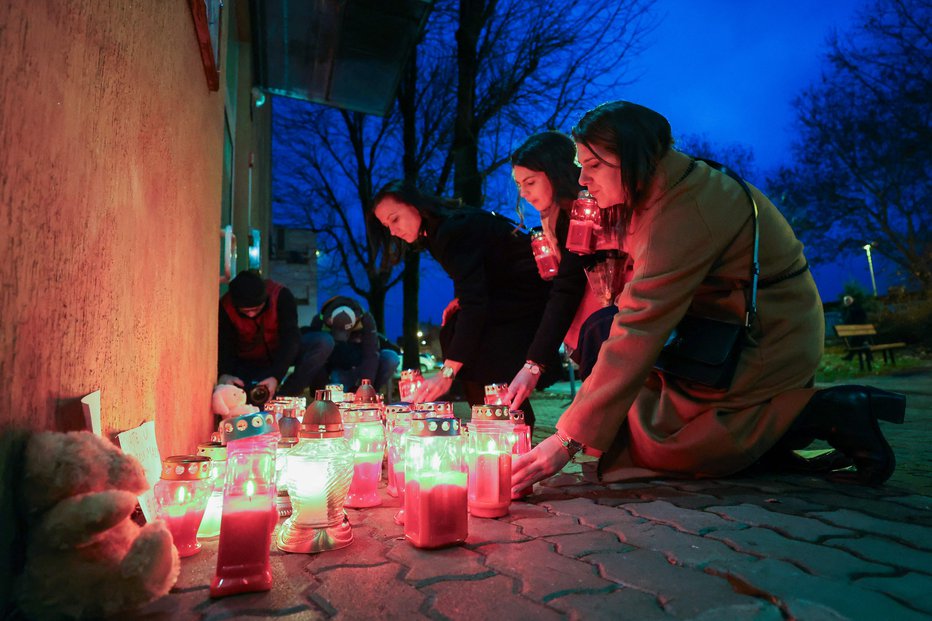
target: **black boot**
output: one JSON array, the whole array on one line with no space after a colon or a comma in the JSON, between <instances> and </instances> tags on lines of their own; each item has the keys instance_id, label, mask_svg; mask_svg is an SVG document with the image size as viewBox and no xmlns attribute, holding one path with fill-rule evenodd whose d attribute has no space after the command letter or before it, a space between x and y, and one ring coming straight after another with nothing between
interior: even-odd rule
<instances>
[{"instance_id":1,"label":"black boot","mask_svg":"<svg viewBox=\"0 0 932 621\"><path fill-rule=\"evenodd\" d=\"M788 439L799 437L804 439L813 437L827 441L833 447L853 460L857 470L856 481L868 485L879 485L888 479L895 470L895 455L879 429L878 419L899 424L903 422L905 414L905 395L866 386L848 385L824 389L816 393L787 432ZM835 478L850 480L854 478L840 475Z\"/></svg>"}]
</instances>

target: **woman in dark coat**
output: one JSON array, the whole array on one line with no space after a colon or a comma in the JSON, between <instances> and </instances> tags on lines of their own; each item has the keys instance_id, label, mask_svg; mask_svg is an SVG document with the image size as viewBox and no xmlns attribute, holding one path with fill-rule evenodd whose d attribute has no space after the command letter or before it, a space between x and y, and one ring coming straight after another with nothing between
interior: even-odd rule
<instances>
[{"instance_id":1,"label":"woman in dark coat","mask_svg":"<svg viewBox=\"0 0 932 621\"><path fill-rule=\"evenodd\" d=\"M372 231L381 235L383 247L391 260L401 255L393 238L426 248L453 281L458 310L446 320L441 333L445 363L440 373L428 379L414 398L417 402L438 399L449 390L455 377L459 378L470 404L483 403L484 385L508 382L527 362L525 355L534 336L548 298L550 285L539 277L530 247L530 237L505 218L479 209L460 207L456 203L423 194L411 184L396 181L383 188L374 199ZM524 410L528 424L533 424L534 417L529 402L513 406ZM549 366L557 363L553 360L541 361Z\"/></svg>"},{"instance_id":2,"label":"woman in dark coat","mask_svg":"<svg viewBox=\"0 0 932 621\"><path fill-rule=\"evenodd\" d=\"M585 380L592 368L617 308L612 305L605 306L604 300L588 283L585 270L603 258L596 255L579 255L567 249L570 214L574 201L582 188L578 182L579 168L575 163L576 150L572 138L559 131L547 131L530 136L511 156L512 171L520 196L540 213L543 232L558 263L558 268L544 314L527 354L528 361L535 362L531 369L522 368L509 384L508 400L524 401L538 385L542 374L532 372L534 366L541 367L534 361L543 361L553 356L562 341L580 368L579 380Z\"/></svg>"}]
</instances>

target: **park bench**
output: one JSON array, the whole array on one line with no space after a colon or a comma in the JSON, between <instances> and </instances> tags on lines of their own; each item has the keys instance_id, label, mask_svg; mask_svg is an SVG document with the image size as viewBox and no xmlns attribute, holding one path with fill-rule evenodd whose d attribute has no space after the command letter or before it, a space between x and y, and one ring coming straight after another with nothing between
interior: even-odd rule
<instances>
[{"instance_id":1,"label":"park bench","mask_svg":"<svg viewBox=\"0 0 932 621\"><path fill-rule=\"evenodd\" d=\"M875 343L874 340L877 334L874 324L839 324L834 327L837 336L843 339L847 352L858 355L859 366L863 371L865 360L868 370L872 370L873 353L878 352L882 353L884 362L887 363L889 354L889 363L895 366L895 350L906 346L905 342L881 343Z\"/></svg>"}]
</instances>

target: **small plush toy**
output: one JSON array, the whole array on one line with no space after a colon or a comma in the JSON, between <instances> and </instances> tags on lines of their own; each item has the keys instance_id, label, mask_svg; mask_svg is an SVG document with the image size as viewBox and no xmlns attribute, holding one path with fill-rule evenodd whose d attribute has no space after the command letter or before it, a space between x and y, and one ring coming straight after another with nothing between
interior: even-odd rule
<instances>
[{"instance_id":1,"label":"small plush toy","mask_svg":"<svg viewBox=\"0 0 932 621\"><path fill-rule=\"evenodd\" d=\"M21 523L25 531L24 568L15 585L15 598L21 612L29 619L89 619L124 613L166 594L175 583L180 570L179 557L165 524L157 521L141 527L130 519L137 502L136 496L149 487L143 468L135 458L125 454L108 441L88 432L42 432L31 434L25 448L19 497Z\"/></svg>"},{"instance_id":2,"label":"small plush toy","mask_svg":"<svg viewBox=\"0 0 932 621\"><path fill-rule=\"evenodd\" d=\"M258 412L258 408L251 405L247 405L247 396L245 391L241 388L235 385L229 384L219 384L213 389L212 400L212 407L213 413L221 416L224 418L228 418L244 414Z\"/></svg>"}]
</instances>

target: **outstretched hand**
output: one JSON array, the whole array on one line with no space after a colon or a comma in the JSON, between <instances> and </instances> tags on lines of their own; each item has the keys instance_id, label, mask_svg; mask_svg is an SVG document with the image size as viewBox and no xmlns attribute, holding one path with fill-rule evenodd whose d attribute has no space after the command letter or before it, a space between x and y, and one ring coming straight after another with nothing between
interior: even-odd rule
<instances>
[{"instance_id":1,"label":"outstretched hand","mask_svg":"<svg viewBox=\"0 0 932 621\"><path fill-rule=\"evenodd\" d=\"M509 384L508 391L504 399L506 405L514 407L523 403L531 394L535 388L539 380L540 374L533 374L528 370L523 367Z\"/></svg>"},{"instance_id":2,"label":"outstretched hand","mask_svg":"<svg viewBox=\"0 0 932 621\"><path fill-rule=\"evenodd\" d=\"M512 495L516 494L533 484L557 473L570 461L569 455L556 435L550 435L528 453L515 457L512 470Z\"/></svg>"},{"instance_id":3,"label":"outstretched hand","mask_svg":"<svg viewBox=\"0 0 932 621\"><path fill-rule=\"evenodd\" d=\"M423 403L437 400L449 391L453 382L452 378L445 378L439 373L432 377L424 379L420 386L415 392L411 399L412 403Z\"/></svg>"}]
</instances>

